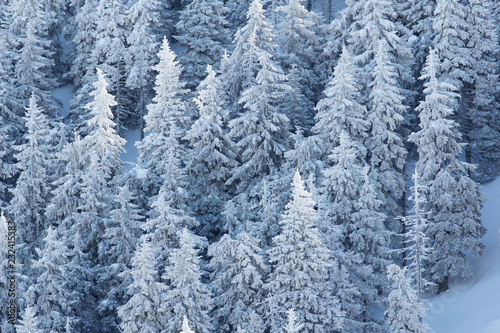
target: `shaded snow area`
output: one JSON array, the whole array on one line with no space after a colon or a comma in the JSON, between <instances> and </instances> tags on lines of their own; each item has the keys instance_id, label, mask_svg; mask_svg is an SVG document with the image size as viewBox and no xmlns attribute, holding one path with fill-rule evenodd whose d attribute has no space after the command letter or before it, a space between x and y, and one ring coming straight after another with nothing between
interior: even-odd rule
<instances>
[{"instance_id":1,"label":"shaded snow area","mask_svg":"<svg viewBox=\"0 0 500 333\"><path fill-rule=\"evenodd\" d=\"M335 17L337 13L346 7L347 7L345 0L332 0L332 16ZM314 0L312 3L312 11L319 14L323 13L323 8L322 8L324 0Z\"/></svg>"},{"instance_id":2,"label":"shaded snow area","mask_svg":"<svg viewBox=\"0 0 500 333\"><path fill-rule=\"evenodd\" d=\"M135 129L130 129L125 132L124 137L126 141L125 147L124 147L126 151L121 155L122 159L125 163L125 171L129 171L136 166L139 154L137 147L135 145L136 142L140 140L140 129L139 128Z\"/></svg>"},{"instance_id":3,"label":"shaded snow area","mask_svg":"<svg viewBox=\"0 0 500 333\"><path fill-rule=\"evenodd\" d=\"M56 106L61 109L60 110L60 115L63 119L67 117L69 113L70 109L70 101L72 100L74 92L74 86L72 85L66 85L55 89L52 95L56 100L57 104Z\"/></svg>"},{"instance_id":4,"label":"shaded snow area","mask_svg":"<svg viewBox=\"0 0 500 333\"><path fill-rule=\"evenodd\" d=\"M486 246L482 258L473 258L471 261L476 269L476 275L474 279L465 281L460 279L452 282L450 290L432 299L429 305L430 310L426 317L427 321L436 333L500 333L500 236L498 232L500 227L500 178L484 186L485 200L483 211L483 224L488 230L482 241Z\"/></svg>"}]
</instances>

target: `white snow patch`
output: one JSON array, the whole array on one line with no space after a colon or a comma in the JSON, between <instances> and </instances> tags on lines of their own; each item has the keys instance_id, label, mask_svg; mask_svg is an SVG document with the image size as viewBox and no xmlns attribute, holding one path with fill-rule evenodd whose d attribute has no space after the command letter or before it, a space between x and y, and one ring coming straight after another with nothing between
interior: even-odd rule
<instances>
[{"instance_id":1,"label":"white snow patch","mask_svg":"<svg viewBox=\"0 0 500 333\"><path fill-rule=\"evenodd\" d=\"M426 320L436 333L500 333L500 238L498 231L500 224L500 177L483 187L486 199L482 213L483 225L489 230L482 240L486 247L482 257L470 259L476 270L476 278L469 280L457 279L452 281L450 290L430 300L429 312Z\"/></svg>"},{"instance_id":2,"label":"white snow patch","mask_svg":"<svg viewBox=\"0 0 500 333\"><path fill-rule=\"evenodd\" d=\"M126 131L124 135L125 140L127 141L125 145L125 152L121 155L122 159L125 163L125 170L128 171L135 167L138 161L139 153L135 143L140 140L140 128L134 128Z\"/></svg>"},{"instance_id":3,"label":"white snow patch","mask_svg":"<svg viewBox=\"0 0 500 333\"><path fill-rule=\"evenodd\" d=\"M133 170L135 173L137 179L146 179L147 177L148 169L142 168L138 166L133 169Z\"/></svg>"}]
</instances>

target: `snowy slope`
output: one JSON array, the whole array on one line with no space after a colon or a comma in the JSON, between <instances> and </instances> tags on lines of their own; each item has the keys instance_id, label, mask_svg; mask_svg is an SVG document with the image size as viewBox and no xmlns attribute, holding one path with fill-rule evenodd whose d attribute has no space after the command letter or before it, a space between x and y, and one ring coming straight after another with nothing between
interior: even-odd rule
<instances>
[{"instance_id":1,"label":"snowy slope","mask_svg":"<svg viewBox=\"0 0 500 333\"><path fill-rule=\"evenodd\" d=\"M482 258L472 260L476 270L476 278L466 281L460 279L452 282L450 290L430 300L430 310L427 316L426 320L437 333L500 333L500 235L498 231L500 227L500 178L484 186L485 200L483 211L483 223L488 231L482 242L486 245Z\"/></svg>"}]
</instances>

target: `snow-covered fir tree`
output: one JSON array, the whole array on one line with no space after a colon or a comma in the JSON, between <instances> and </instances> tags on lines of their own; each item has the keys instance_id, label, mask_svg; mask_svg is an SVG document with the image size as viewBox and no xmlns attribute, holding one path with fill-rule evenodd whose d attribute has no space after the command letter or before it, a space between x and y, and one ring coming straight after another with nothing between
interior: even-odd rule
<instances>
[{"instance_id":1,"label":"snow-covered fir tree","mask_svg":"<svg viewBox=\"0 0 500 333\"><path fill-rule=\"evenodd\" d=\"M313 131L316 135L313 140L318 143L316 144L322 151L318 159L322 160L330 153L333 148L339 144L340 134L344 131L356 142L362 146L368 135L368 128L369 124L366 118L367 109L365 105L361 104L361 87L356 77L357 68L353 61L351 53L344 47L340 58L333 75L327 87L324 92L325 96L317 105L316 123L313 128Z\"/></svg>"},{"instance_id":2,"label":"snow-covered fir tree","mask_svg":"<svg viewBox=\"0 0 500 333\"><path fill-rule=\"evenodd\" d=\"M119 188L118 194L114 196L115 208L109 212L109 218L102 240L99 244L99 251L101 256L106 258L107 265L102 268L104 272L100 276L104 276L107 281L108 291L106 295L101 301L98 307L98 311L103 316L110 326L117 327L116 309L126 302L127 287L131 282L131 276L124 276L123 272L130 271L132 257L137 247L138 241L142 233L141 226L143 218L137 206L133 203L134 199L127 184Z\"/></svg>"},{"instance_id":3,"label":"snow-covered fir tree","mask_svg":"<svg viewBox=\"0 0 500 333\"><path fill-rule=\"evenodd\" d=\"M121 273L132 276L132 283L127 287L130 298L126 303L118 308L118 315L121 320L120 327L123 333L135 333L146 332L157 333L164 332L165 322L165 314L162 307L161 293L165 292L166 286L162 283L158 281L158 273L155 268L156 264L156 258L150 243L148 242L147 237L143 236L131 262L133 268L128 272Z\"/></svg>"},{"instance_id":4,"label":"snow-covered fir tree","mask_svg":"<svg viewBox=\"0 0 500 333\"><path fill-rule=\"evenodd\" d=\"M209 247L208 255L212 257L211 261L212 273L212 282L215 292L214 305L216 322L220 331L231 332L238 326L248 331L254 332L258 321L263 329L265 329L262 310L262 304L265 298L264 285L269 269L263 257L263 251L259 246L259 241L245 232L241 232L234 238L227 234Z\"/></svg>"},{"instance_id":5,"label":"snow-covered fir tree","mask_svg":"<svg viewBox=\"0 0 500 333\"><path fill-rule=\"evenodd\" d=\"M391 282L391 291L388 296L388 309L385 313L387 323L391 333L428 333L432 332L427 325L423 321L425 314L425 309L421 299L419 299L417 293L411 285L410 279L406 274L406 269L402 269L393 263L388 268L388 277Z\"/></svg>"},{"instance_id":6,"label":"snow-covered fir tree","mask_svg":"<svg viewBox=\"0 0 500 333\"><path fill-rule=\"evenodd\" d=\"M182 331L179 333L195 333L195 331L191 330L189 326L189 322L187 318L188 317L184 317L182 325Z\"/></svg>"},{"instance_id":7,"label":"snow-covered fir tree","mask_svg":"<svg viewBox=\"0 0 500 333\"><path fill-rule=\"evenodd\" d=\"M106 215L112 192L108 182L123 172L123 162L120 157L126 141L118 135L115 129L116 125L112 119L113 115L111 109L116 103L113 95L109 94L107 90L108 84L105 79L105 74L97 68L97 81L93 83L94 89L91 96L94 100L85 106L91 117L83 130L87 134L82 140L83 156L86 169L82 176L81 194L82 202L75 217L76 223L71 227L76 231L73 235L84 236L84 233L90 232L80 239L82 243L78 244L84 252L90 251L87 258L93 260L97 259L98 253L97 245L102 238L104 230L103 219ZM105 256L100 255L100 261L106 261Z\"/></svg>"},{"instance_id":8,"label":"snow-covered fir tree","mask_svg":"<svg viewBox=\"0 0 500 333\"><path fill-rule=\"evenodd\" d=\"M49 152L45 140L48 136L48 124L47 119L37 104L37 99L33 93L27 108L25 118L27 131L21 144L14 147L17 152L15 156L17 160L16 168L20 173L15 187L12 191L13 197L7 210L18 228L17 238L18 244L24 244L18 253L18 261L23 264L22 269L23 273L28 274L31 262L35 257L35 248L41 246L41 236L48 225L44 217L44 212L50 188L48 184L48 165L47 160Z\"/></svg>"},{"instance_id":9,"label":"snow-covered fir tree","mask_svg":"<svg viewBox=\"0 0 500 333\"><path fill-rule=\"evenodd\" d=\"M375 185L365 171L365 175L358 201L355 205L354 212L351 217L351 221L348 225L348 242L351 246L350 247L354 252L360 255L363 264L368 266L372 269L372 273L366 284L379 291L383 291L386 284L386 271L387 267L391 261L391 237L394 233L387 229L385 224L387 217L383 210L384 201L380 198ZM376 297L369 301L382 301ZM380 292L375 293L380 295Z\"/></svg>"},{"instance_id":10,"label":"snow-covered fir tree","mask_svg":"<svg viewBox=\"0 0 500 333\"><path fill-rule=\"evenodd\" d=\"M143 218L139 209L134 203L134 199L128 185L121 186L118 193L114 195L115 209L111 210L109 214L110 218L110 224L106 229L100 247L102 250L102 255L107 257L108 262L130 266L132 256L136 248L138 240L142 233L141 226Z\"/></svg>"},{"instance_id":11,"label":"snow-covered fir tree","mask_svg":"<svg viewBox=\"0 0 500 333\"><path fill-rule=\"evenodd\" d=\"M161 49L158 53L159 63L152 68L158 72L155 83L155 88L156 95L153 99L152 104L147 105L148 112L145 118L145 137L137 145L140 154L139 158L139 162L144 164L148 167L149 175L153 180L153 183L158 183L159 178L168 171L167 166L168 157L171 146L166 143L170 135L175 135L178 141L182 136L183 132L188 124L189 116L186 104L182 97L188 92L184 88L185 84L180 80L181 68L179 64L175 59L175 54L170 48L168 41L164 38Z\"/></svg>"},{"instance_id":12,"label":"snow-covered fir tree","mask_svg":"<svg viewBox=\"0 0 500 333\"><path fill-rule=\"evenodd\" d=\"M418 299L422 299L422 295L430 284L426 279L424 274L426 261L428 260L431 251L429 239L425 233L428 227L427 212L423 210L426 204L425 193L426 188L419 184L420 180L416 170L412 176L413 180L413 185L410 189L411 192L409 200L413 205L409 215L402 218L405 228L403 253L407 271L407 275L414 284L417 293Z\"/></svg>"},{"instance_id":13,"label":"snow-covered fir tree","mask_svg":"<svg viewBox=\"0 0 500 333\"><path fill-rule=\"evenodd\" d=\"M94 89L91 94L92 101L85 106L91 116L82 131L88 134L73 148L78 149L76 162L83 171L76 171L72 170L68 178L58 189L69 194L73 211L68 211L69 215L63 221L65 229L63 233L67 238L67 243L70 250L70 260L68 270L72 272L72 288L81 293L82 298L73 304L75 313L77 313L87 330L97 323L93 322L99 319L95 312L98 308L87 306L94 303L107 293L108 286L106 276L106 270L101 270L97 275L99 265L108 265L107 259L99 250L98 244L102 241L105 229L105 221L108 216L109 207L113 192L111 185L115 176L122 173L123 165L120 155L126 141L116 134L115 125L112 119L111 107L116 103L113 96L106 91L108 86L102 71L97 69L98 80L94 83ZM77 185L75 189L70 189L65 186L71 184ZM107 331L108 327L102 326L102 331ZM94 285L99 274L98 286ZM64 206L67 199L61 198ZM76 199L74 195L76 189Z\"/></svg>"},{"instance_id":14,"label":"snow-covered fir tree","mask_svg":"<svg viewBox=\"0 0 500 333\"><path fill-rule=\"evenodd\" d=\"M34 305L33 307L39 318L39 329L44 333L55 332L60 333L65 332L66 320L67 316L71 315L71 304L77 296L69 289L68 280L71 275L67 270L69 251L62 237L58 234L57 230L49 226L47 230L47 234L43 240L44 244L42 249L37 249L38 258L33 264L33 269L40 272L35 284L30 287L28 293Z\"/></svg>"},{"instance_id":15,"label":"snow-covered fir tree","mask_svg":"<svg viewBox=\"0 0 500 333\"><path fill-rule=\"evenodd\" d=\"M396 12L397 1L393 0L364 0L352 6L359 6L359 11L357 11L353 18L355 22L352 26L352 30L348 39L348 46L359 66L363 69L359 74L362 82L365 86L371 81L370 74L375 65L375 55L379 48L379 44L382 39L386 42L386 51L390 54L392 63L398 75L396 78L399 84L406 84L410 83L412 79L411 75L412 55L408 44L405 39L406 29L398 20L398 16Z\"/></svg>"},{"instance_id":16,"label":"snow-covered fir tree","mask_svg":"<svg viewBox=\"0 0 500 333\"><path fill-rule=\"evenodd\" d=\"M109 179L123 172L123 163L119 155L124 151L125 140L116 133L116 124L113 120L114 117L111 108L117 104L113 95L108 92L108 83L105 78L106 74L99 67L97 70L97 79L93 85L94 89L90 95L94 100L84 107L89 111L90 117L87 123L87 127L83 131L87 134L82 141L83 145L89 149L84 152L89 156L90 163L100 163L99 168L92 170L97 172L107 179Z\"/></svg>"},{"instance_id":17,"label":"snow-covered fir tree","mask_svg":"<svg viewBox=\"0 0 500 333\"><path fill-rule=\"evenodd\" d=\"M304 325L299 322L297 322L297 317L296 313L293 309L289 309L287 313L287 323L284 328L286 333L300 333Z\"/></svg>"},{"instance_id":18,"label":"snow-covered fir tree","mask_svg":"<svg viewBox=\"0 0 500 333\"><path fill-rule=\"evenodd\" d=\"M159 24L160 8L160 3L156 0L141 0L134 3L131 8L127 11L127 16L132 23L132 27L129 27L130 32L127 38L128 47L124 56L127 76L126 81L126 87L133 91L130 92L136 99L136 105L134 110L130 110L133 114L130 122L139 124L141 131L141 135L143 135L144 125L144 117L146 113L146 107L149 103L151 99L151 87L154 81L154 76L151 69L156 61L158 43L157 30Z\"/></svg>"},{"instance_id":19,"label":"snow-covered fir tree","mask_svg":"<svg viewBox=\"0 0 500 333\"><path fill-rule=\"evenodd\" d=\"M222 222L219 217L227 196L226 181L230 178L232 170L239 164L236 160L238 149L227 133L227 125L228 111L223 107L221 94L218 90L221 83L212 67L207 65L207 76L200 84L198 88L198 95L195 101L200 117L195 121L185 137L191 147L186 168L187 175L191 178L192 185L191 192L196 198L192 206L195 214L201 218L201 223L205 234L210 234L222 229Z\"/></svg>"},{"instance_id":20,"label":"snow-covered fir tree","mask_svg":"<svg viewBox=\"0 0 500 333\"><path fill-rule=\"evenodd\" d=\"M85 167L83 152L83 148L80 136L75 134L74 141L66 143L61 151L57 155L58 159L65 164L62 176L52 184L56 187L52 192L52 198L46 209L45 214L52 224L57 225L59 230L66 236L69 229L72 223L71 219L73 214L81 204L82 200L80 196L83 175Z\"/></svg>"},{"instance_id":21,"label":"snow-covered fir tree","mask_svg":"<svg viewBox=\"0 0 500 333\"><path fill-rule=\"evenodd\" d=\"M263 6L260 0L253 0L248 10L246 25L237 32L233 42L235 46L234 50L227 61L227 71L223 77L224 85L225 89L229 92L230 99L233 104L237 104L241 92L247 89L255 83L257 74L261 68L259 61L260 54L266 52L273 56L276 48L272 26L266 19Z\"/></svg>"},{"instance_id":22,"label":"snow-covered fir tree","mask_svg":"<svg viewBox=\"0 0 500 333\"><path fill-rule=\"evenodd\" d=\"M485 229L481 224L482 197L477 184L469 178L468 174L474 167L459 160L462 150L462 146L459 142L461 136L457 128L457 124L452 117L457 106L455 88L452 84L442 81L438 71L440 61L436 52L431 50L421 78L426 80L424 93L425 98L416 109L419 113L420 123L420 131L411 134L409 139L417 145L419 157L416 167L421 179L421 185L427 186L427 207L429 223L426 234L431 240L433 251L429 258L429 268L427 272L430 281L436 283L439 291L447 291L449 277L458 276L469 277L473 276L473 268L470 264L464 252L466 251L474 255L481 255L483 246L479 239L485 234ZM444 230L453 230L445 233Z\"/></svg>"},{"instance_id":23,"label":"snow-covered fir tree","mask_svg":"<svg viewBox=\"0 0 500 333\"><path fill-rule=\"evenodd\" d=\"M231 130L229 135L236 140L239 150L241 165L233 169L232 175L228 182L230 186L233 181L239 181L238 187L240 192L246 187L253 183L261 177L270 173L272 169L281 165L284 159L284 152L288 149L290 136L290 127L289 120L280 107L286 99L287 94L290 90L290 86L286 84L286 77L277 64L273 61L268 52L258 52L258 62L261 68L258 72L254 84L243 91L239 102L243 107L244 111L237 117L228 123Z\"/></svg>"},{"instance_id":24,"label":"snow-covered fir tree","mask_svg":"<svg viewBox=\"0 0 500 333\"><path fill-rule=\"evenodd\" d=\"M167 332L179 332L182 327L182 321L184 317L191 318L190 325L195 332L202 333L207 333L213 331L212 319L210 318L209 314L212 309L212 296L207 286L203 284L202 279L203 272L201 268L201 259L198 253L200 247L206 246L206 241L203 237L196 236L186 228L179 230L179 247L172 251L169 258L169 266L163 277L167 282L170 288L165 292L162 306L166 314L166 318L167 322L165 328Z\"/></svg>"},{"instance_id":25,"label":"snow-covered fir tree","mask_svg":"<svg viewBox=\"0 0 500 333\"><path fill-rule=\"evenodd\" d=\"M153 68L159 72L156 79L156 95L153 99L153 103L148 106L148 113L146 117L146 135L142 141L138 143L140 162L145 163L148 170L148 176L153 184L160 189L155 197L156 192L150 193L152 197L149 216L142 228L150 238L155 255L159 262L158 271L162 274L172 249L178 247L178 232L183 227L194 227L199 224L190 214L188 206L188 197L186 173L184 163L186 155L180 140L185 136L188 119L186 104L181 97L185 94L184 84L178 79L181 71L174 54L171 50L165 38L162 47L158 55L161 62Z\"/></svg>"},{"instance_id":26,"label":"snow-covered fir tree","mask_svg":"<svg viewBox=\"0 0 500 333\"><path fill-rule=\"evenodd\" d=\"M113 113L115 116L115 121L120 128L129 121L131 111L128 108L125 87L125 82L126 78L124 56L126 52L125 47L127 36L127 32L125 29L125 22L127 18L125 14L125 7L124 0L100 0L96 10L96 26L93 32L95 41L89 60L91 73L88 73L92 83L95 81L94 68L98 67L107 74L109 86L109 90L115 97L118 103Z\"/></svg>"},{"instance_id":27,"label":"snow-covered fir tree","mask_svg":"<svg viewBox=\"0 0 500 333\"><path fill-rule=\"evenodd\" d=\"M362 330L360 320L370 324L368 304L378 293L376 284L380 284L380 278L373 280L371 263L381 265L387 258L387 232L383 226L384 215L380 213L379 203L367 175L367 164L365 158L366 150L351 138L347 132L341 132L339 145L332 150L329 158L332 166L324 169L323 174L321 191L322 195L319 204L319 211L321 218L321 228L325 235L326 244L338 262L338 267L334 267L334 274L341 276L337 282L341 285L340 292L345 294L346 301L341 299L341 304L349 322L348 326L355 330ZM367 222L363 218L370 218L374 224L375 233L381 233L382 238L378 238L372 231L364 234L363 225ZM354 238L358 237L364 242L357 244L350 239L351 233ZM369 195L369 199L365 198L359 203L360 195ZM377 250L375 256L369 252ZM345 280L351 279L352 286ZM370 250L364 246L375 247ZM352 290L353 286L359 290Z\"/></svg>"},{"instance_id":28,"label":"snow-covered fir tree","mask_svg":"<svg viewBox=\"0 0 500 333\"><path fill-rule=\"evenodd\" d=\"M28 306L25 310L21 320L20 319L20 323L15 325L16 327L16 332L23 333L42 333L42 332L39 328L39 326L40 322L35 313L33 308Z\"/></svg>"},{"instance_id":29,"label":"snow-covered fir tree","mask_svg":"<svg viewBox=\"0 0 500 333\"><path fill-rule=\"evenodd\" d=\"M96 14L97 0L84 0L82 5L77 8L70 27L72 42L75 45L72 51L72 61L70 73L77 87L81 87L84 85L83 78L88 71L96 69L95 68L89 69L90 64L89 63L90 55L95 45L95 36L93 32L96 28L96 22L97 18Z\"/></svg>"},{"instance_id":30,"label":"snow-covered fir tree","mask_svg":"<svg viewBox=\"0 0 500 333\"><path fill-rule=\"evenodd\" d=\"M498 174L496 169L500 160L500 135L499 122L497 114L499 107L497 100L499 80L496 63L499 56L498 36L490 12L492 2L487 0L469 0L470 8L466 20L470 28L470 37L466 46L471 49L474 66L474 82L468 104L468 114L467 121L470 125L466 134L469 144L466 148L466 161L470 163L478 163L478 168L474 176L478 181L483 182L491 180Z\"/></svg>"},{"instance_id":31,"label":"snow-covered fir tree","mask_svg":"<svg viewBox=\"0 0 500 333\"><path fill-rule=\"evenodd\" d=\"M465 83L472 83L473 79L471 71L473 64L471 56L471 50L467 48L466 42L470 37L470 33L468 25L466 21L467 13L467 7L462 1L456 0L437 0L434 15L433 28L435 32L434 43L434 50L440 62L437 72L445 82L453 84L459 92Z\"/></svg>"},{"instance_id":32,"label":"snow-covered fir tree","mask_svg":"<svg viewBox=\"0 0 500 333\"><path fill-rule=\"evenodd\" d=\"M28 105L30 96L34 93L41 107L43 107L46 113L54 115L55 109L51 103L52 99L51 92L57 86L51 72L54 62L52 58L52 54L49 50L50 41L40 33L40 24L35 19L27 20L26 27L20 35L15 39L19 44L19 51L15 53L14 58L15 62L14 69L14 74L16 79L14 84L15 88L11 93L10 99L13 101L13 108L21 109Z\"/></svg>"},{"instance_id":33,"label":"snow-covered fir tree","mask_svg":"<svg viewBox=\"0 0 500 333\"><path fill-rule=\"evenodd\" d=\"M284 17L282 21L277 25L276 39L282 52L279 56L283 68L288 74L290 81L296 83L297 87L302 94L304 100L298 101L296 111L304 115L295 115L301 123L293 123L297 126L305 126L308 116L311 117L311 112L312 102L314 102L319 79L317 78L313 69L316 62L317 52L317 47L319 44L319 37L316 32L319 19L315 13L307 10L303 5L301 0L288 0L284 6L279 6L276 10L282 12ZM301 111L299 107L305 108Z\"/></svg>"},{"instance_id":34,"label":"snow-covered fir tree","mask_svg":"<svg viewBox=\"0 0 500 333\"><path fill-rule=\"evenodd\" d=\"M293 190L292 199L287 206L280 222L282 229L281 233L273 239L275 246L268 250L269 260L273 268L266 286L268 292L269 324L272 332L279 332L286 321L287 309L295 308L297 320L304 324L303 332L312 332L333 331L343 328L343 316L340 306L339 301L328 287L328 269L331 264L330 251L323 245L317 224L318 214L314 208L315 202L311 199L311 194L304 189L304 184L298 171L296 171L293 181Z\"/></svg>"},{"instance_id":35,"label":"snow-covered fir tree","mask_svg":"<svg viewBox=\"0 0 500 333\"><path fill-rule=\"evenodd\" d=\"M396 200L402 196L403 186L404 188L402 171L405 163L406 153L403 141L398 132L399 127L403 121L403 117L406 107L403 102L404 98L396 80L397 74L392 64L391 56L389 52L389 47L385 39L379 41L378 49L375 55L375 63L373 79L370 85L372 89L369 96L370 102L370 114L368 116L371 134L367 140L366 145L371 152L370 164L372 169L371 171L373 179L378 183L380 183L385 194L392 193Z\"/></svg>"},{"instance_id":36,"label":"snow-covered fir tree","mask_svg":"<svg viewBox=\"0 0 500 333\"><path fill-rule=\"evenodd\" d=\"M178 35L174 36L186 50L180 58L184 71L183 76L189 88L195 88L204 77L205 69L207 65L215 65L220 59L223 52L223 45L228 36L226 28L227 23L224 17L225 9L221 0L192 0L180 13L178 22L176 25Z\"/></svg>"}]
</instances>

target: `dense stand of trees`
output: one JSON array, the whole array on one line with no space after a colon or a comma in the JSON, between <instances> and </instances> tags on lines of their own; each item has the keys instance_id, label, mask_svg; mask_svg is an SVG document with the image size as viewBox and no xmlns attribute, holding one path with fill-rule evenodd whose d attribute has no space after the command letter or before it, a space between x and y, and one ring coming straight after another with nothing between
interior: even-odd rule
<instances>
[{"instance_id":1,"label":"dense stand of trees","mask_svg":"<svg viewBox=\"0 0 500 333\"><path fill-rule=\"evenodd\" d=\"M3 212L0 221L0 300L6 305L8 220L17 224L17 325L8 324L7 312L0 313L1 332L123 332L127 333L294 332L425 332L423 295L447 291L451 277L472 277L474 272L466 254L481 255L485 230L481 223L482 197L479 184L494 179L500 171L499 37L500 5L490 0L346 0L346 7L335 15L333 1L269 0L169 0L0 0L0 206ZM121 158L125 144L124 133L130 129L140 130L138 165L128 173ZM62 120L52 91L62 84L75 88L69 115ZM408 166L416 164L413 180ZM378 315L383 307L385 320Z\"/></svg>"}]
</instances>

